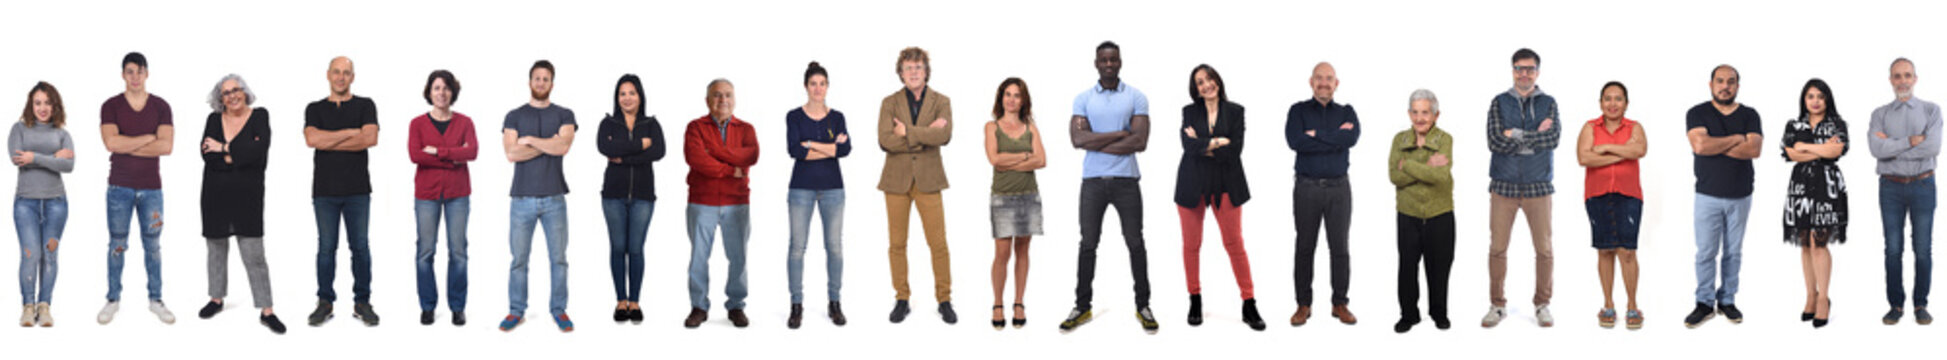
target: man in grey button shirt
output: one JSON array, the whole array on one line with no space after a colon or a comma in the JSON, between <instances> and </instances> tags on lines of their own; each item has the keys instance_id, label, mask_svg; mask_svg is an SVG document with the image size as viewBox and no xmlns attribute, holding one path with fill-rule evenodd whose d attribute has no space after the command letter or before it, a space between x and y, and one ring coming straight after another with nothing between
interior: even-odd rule
<instances>
[{"instance_id":1,"label":"man in grey button shirt","mask_svg":"<svg viewBox=\"0 0 1947 360\"><path fill-rule=\"evenodd\" d=\"M1903 57L1892 62L1889 78L1897 99L1874 110L1871 116L1869 145L1880 176L1880 207L1886 244L1885 257L1887 296L1891 309L1881 318L1886 325L1896 325L1903 314L1905 295L1902 279L1905 221L1910 218L1913 226L1912 237L1915 260L1913 295L1916 323L1929 325L1933 319L1926 309L1930 283L1932 222L1937 200L1933 176L1941 146L1942 116L1938 105L1913 97L1912 89L1917 80L1913 62Z\"/></svg>"}]
</instances>

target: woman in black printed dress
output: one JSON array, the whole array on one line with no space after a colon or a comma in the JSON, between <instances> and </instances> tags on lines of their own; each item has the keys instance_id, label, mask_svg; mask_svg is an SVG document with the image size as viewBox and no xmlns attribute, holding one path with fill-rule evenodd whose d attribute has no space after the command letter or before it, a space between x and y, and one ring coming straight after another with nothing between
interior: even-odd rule
<instances>
[{"instance_id":1,"label":"woman in black printed dress","mask_svg":"<svg viewBox=\"0 0 1947 360\"><path fill-rule=\"evenodd\" d=\"M1823 327L1828 321L1831 301L1828 295L1831 279L1832 259L1828 246L1844 242L1848 216L1847 196L1844 177L1836 161L1848 151L1848 126L1837 113L1830 87L1820 79L1812 79L1801 90L1799 118L1787 122L1782 143L1783 156L1793 163L1783 219L1785 241L1801 248L1801 258L1807 293L1806 304L1801 315L1802 321L1811 321L1814 327Z\"/></svg>"}]
</instances>

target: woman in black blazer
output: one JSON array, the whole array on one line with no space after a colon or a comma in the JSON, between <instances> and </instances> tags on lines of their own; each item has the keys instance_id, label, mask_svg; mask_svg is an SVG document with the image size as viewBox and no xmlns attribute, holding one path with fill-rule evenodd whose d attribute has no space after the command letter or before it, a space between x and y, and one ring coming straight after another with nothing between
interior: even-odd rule
<instances>
[{"instance_id":1,"label":"woman in black blazer","mask_svg":"<svg viewBox=\"0 0 1947 360\"><path fill-rule=\"evenodd\" d=\"M1227 100L1221 78L1210 65L1200 65L1191 72L1190 92L1193 102L1183 108L1183 122L1180 139L1185 150L1179 165L1174 199L1180 217L1184 246L1184 261L1191 302L1188 323L1193 326L1202 324L1202 306L1199 274L1199 249L1201 245L1204 213L1206 208L1214 210L1226 251L1243 300L1243 320L1254 330L1264 330L1265 324L1256 310L1248 258L1243 245L1240 206L1250 198L1240 158L1245 138L1244 107Z\"/></svg>"}]
</instances>

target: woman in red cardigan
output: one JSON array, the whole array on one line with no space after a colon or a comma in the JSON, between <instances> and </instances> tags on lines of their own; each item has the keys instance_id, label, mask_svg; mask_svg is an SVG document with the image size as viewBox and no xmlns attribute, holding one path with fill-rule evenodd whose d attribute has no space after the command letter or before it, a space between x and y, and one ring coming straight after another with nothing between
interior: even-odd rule
<instances>
[{"instance_id":1,"label":"woman in red cardigan","mask_svg":"<svg viewBox=\"0 0 1947 360\"><path fill-rule=\"evenodd\" d=\"M449 109L460 93L460 84L448 70L436 70L430 74L422 94L433 107L430 111L411 120L407 147L411 160L417 167L415 175L415 213L417 222L416 263L421 325L431 325L434 321L434 310L438 301L438 291L433 268L440 215L444 214L447 223L448 271L448 304L453 326L463 325L467 283L467 245L466 230L469 211L470 179L467 163L476 159L478 147L474 126L470 118Z\"/></svg>"}]
</instances>

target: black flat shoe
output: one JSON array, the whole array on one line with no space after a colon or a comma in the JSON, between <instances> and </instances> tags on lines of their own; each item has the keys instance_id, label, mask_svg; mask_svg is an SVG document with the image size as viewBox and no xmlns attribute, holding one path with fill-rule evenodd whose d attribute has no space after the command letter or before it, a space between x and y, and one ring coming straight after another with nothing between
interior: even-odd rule
<instances>
[{"instance_id":1,"label":"black flat shoe","mask_svg":"<svg viewBox=\"0 0 1947 360\"><path fill-rule=\"evenodd\" d=\"M614 310L612 315L613 321L617 323L622 323L628 321L628 309L618 308Z\"/></svg>"},{"instance_id":2,"label":"black flat shoe","mask_svg":"<svg viewBox=\"0 0 1947 360\"><path fill-rule=\"evenodd\" d=\"M430 325L434 323L435 319L435 313L432 311L422 311L419 320L422 325Z\"/></svg>"},{"instance_id":3,"label":"black flat shoe","mask_svg":"<svg viewBox=\"0 0 1947 360\"><path fill-rule=\"evenodd\" d=\"M453 311L451 314L451 321L452 325L457 326L463 326L466 324L466 320L464 311Z\"/></svg>"},{"instance_id":4,"label":"black flat shoe","mask_svg":"<svg viewBox=\"0 0 1947 360\"><path fill-rule=\"evenodd\" d=\"M202 319L209 319L224 310L224 304L214 301L210 301L198 311L198 317Z\"/></svg>"},{"instance_id":5,"label":"black flat shoe","mask_svg":"<svg viewBox=\"0 0 1947 360\"><path fill-rule=\"evenodd\" d=\"M274 333L281 335L286 332L286 326L273 314L266 315L260 315L260 323Z\"/></svg>"},{"instance_id":6,"label":"black flat shoe","mask_svg":"<svg viewBox=\"0 0 1947 360\"><path fill-rule=\"evenodd\" d=\"M643 313L639 307L633 308L628 311L628 320L633 324L640 324L644 319Z\"/></svg>"}]
</instances>

